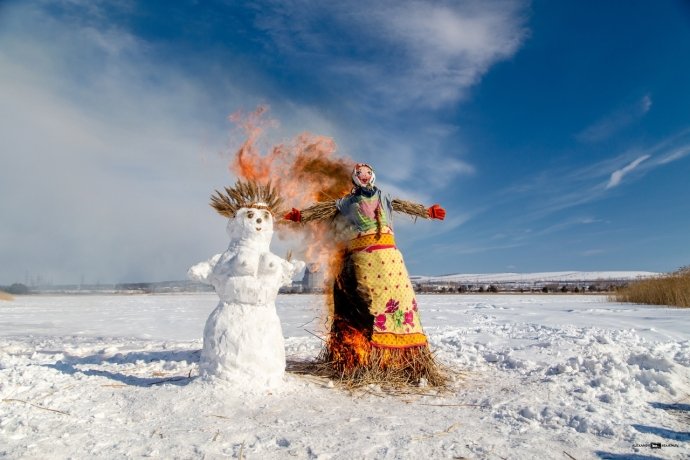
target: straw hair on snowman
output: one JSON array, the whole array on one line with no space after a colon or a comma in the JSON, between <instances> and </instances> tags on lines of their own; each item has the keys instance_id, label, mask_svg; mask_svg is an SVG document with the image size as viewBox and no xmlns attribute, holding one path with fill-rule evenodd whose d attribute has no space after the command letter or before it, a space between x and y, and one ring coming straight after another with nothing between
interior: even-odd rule
<instances>
[{"instance_id":1,"label":"straw hair on snowman","mask_svg":"<svg viewBox=\"0 0 690 460\"><path fill-rule=\"evenodd\" d=\"M275 216L281 214L280 210L283 200L278 196L278 192L272 185L270 181L264 185L259 184L254 181L249 181L245 182L238 180L233 187L225 187L223 192L216 190L214 195L211 198L211 205L219 214L232 219L240 208L246 208L265 209Z\"/></svg>"}]
</instances>

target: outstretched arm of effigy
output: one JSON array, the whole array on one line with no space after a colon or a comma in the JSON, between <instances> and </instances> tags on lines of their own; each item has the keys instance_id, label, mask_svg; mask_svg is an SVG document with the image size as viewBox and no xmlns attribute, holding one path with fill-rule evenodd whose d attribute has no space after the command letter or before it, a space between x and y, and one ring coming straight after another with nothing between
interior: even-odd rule
<instances>
[{"instance_id":1,"label":"outstretched arm of effigy","mask_svg":"<svg viewBox=\"0 0 690 460\"><path fill-rule=\"evenodd\" d=\"M391 202L393 211L407 214L416 217L426 218L424 219L431 218L428 214L427 209L424 205L408 201L395 198Z\"/></svg>"},{"instance_id":2,"label":"outstretched arm of effigy","mask_svg":"<svg viewBox=\"0 0 690 460\"><path fill-rule=\"evenodd\" d=\"M393 211L407 214L416 217L420 217L425 219L432 218L443 220L445 217L445 210L437 204L435 204L428 208L421 204L395 198L391 202Z\"/></svg>"},{"instance_id":3,"label":"outstretched arm of effigy","mask_svg":"<svg viewBox=\"0 0 690 460\"><path fill-rule=\"evenodd\" d=\"M308 207L301 211L302 215L302 222L307 222L331 219L338 213L335 200L330 200L328 201L320 202Z\"/></svg>"},{"instance_id":4,"label":"outstretched arm of effigy","mask_svg":"<svg viewBox=\"0 0 690 460\"><path fill-rule=\"evenodd\" d=\"M284 219L305 223L330 219L332 219L338 212L335 200L328 200L330 201L319 202L300 211L294 208L289 213L284 216Z\"/></svg>"}]
</instances>

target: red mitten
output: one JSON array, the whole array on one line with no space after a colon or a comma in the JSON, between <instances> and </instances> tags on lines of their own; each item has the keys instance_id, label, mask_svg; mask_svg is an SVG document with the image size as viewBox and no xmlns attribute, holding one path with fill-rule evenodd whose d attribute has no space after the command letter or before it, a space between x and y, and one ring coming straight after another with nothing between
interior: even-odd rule
<instances>
[{"instance_id":1,"label":"red mitten","mask_svg":"<svg viewBox=\"0 0 690 460\"><path fill-rule=\"evenodd\" d=\"M301 214L299 210L295 208L292 208L292 210L283 216L284 219L289 220L296 222L300 222L301 220Z\"/></svg>"},{"instance_id":2,"label":"red mitten","mask_svg":"<svg viewBox=\"0 0 690 460\"><path fill-rule=\"evenodd\" d=\"M446 212L440 205L436 204L435 204L428 208L427 211L428 215L430 218L442 220L445 218Z\"/></svg>"}]
</instances>

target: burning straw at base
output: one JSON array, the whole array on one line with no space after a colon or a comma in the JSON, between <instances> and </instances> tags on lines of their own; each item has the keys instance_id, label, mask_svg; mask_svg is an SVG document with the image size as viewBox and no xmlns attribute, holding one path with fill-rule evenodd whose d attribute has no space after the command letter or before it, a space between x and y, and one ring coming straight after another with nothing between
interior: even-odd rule
<instances>
[{"instance_id":1,"label":"burning straw at base","mask_svg":"<svg viewBox=\"0 0 690 460\"><path fill-rule=\"evenodd\" d=\"M335 378L352 387L374 384L390 387L407 386L420 386L445 387L448 382L448 370L441 368L435 360L428 346L422 346L403 348L382 348L373 346L363 332L351 327L340 325L331 334L317 361L329 366L332 373L330 377Z\"/></svg>"}]
</instances>

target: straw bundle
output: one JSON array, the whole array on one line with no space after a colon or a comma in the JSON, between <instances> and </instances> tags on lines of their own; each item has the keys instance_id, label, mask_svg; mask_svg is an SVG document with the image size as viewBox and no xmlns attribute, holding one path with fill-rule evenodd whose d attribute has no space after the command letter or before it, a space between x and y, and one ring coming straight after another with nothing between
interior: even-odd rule
<instances>
[{"instance_id":1,"label":"straw bundle","mask_svg":"<svg viewBox=\"0 0 690 460\"><path fill-rule=\"evenodd\" d=\"M332 380L340 386L352 390L376 385L388 391L417 390L424 392L430 389L441 390L447 390L450 386L452 381L459 377L459 372L437 362L428 347L420 347L405 351L373 348L369 354L367 362L361 365L351 368L342 367L342 363L334 362L326 346L317 359L312 361L294 361L288 362L287 371L299 374L312 375Z\"/></svg>"},{"instance_id":2,"label":"straw bundle","mask_svg":"<svg viewBox=\"0 0 690 460\"><path fill-rule=\"evenodd\" d=\"M396 198L392 200L392 207L394 211L404 213L416 217L429 218L428 214L427 209L424 205Z\"/></svg>"},{"instance_id":3,"label":"straw bundle","mask_svg":"<svg viewBox=\"0 0 690 460\"><path fill-rule=\"evenodd\" d=\"M329 201L319 202L301 211L301 221L304 223L315 221L319 221L334 218L337 212L335 200L331 200Z\"/></svg>"},{"instance_id":4,"label":"straw bundle","mask_svg":"<svg viewBox=\"0 0 690 460\"><path fill-rule=\"evenodd\" d=\"M215 190L216 195L212 196L210 205L220 214L229 218L233 218L236 212L241 208L260 207L268 209L274 215L279 215L283 200L279 198L276 189L272 187L271 182L269 182L265 185L261 185L253 181L245 182L238 180L233 187L225 187L225 193Z\"/></svg>"}]
</instances>

